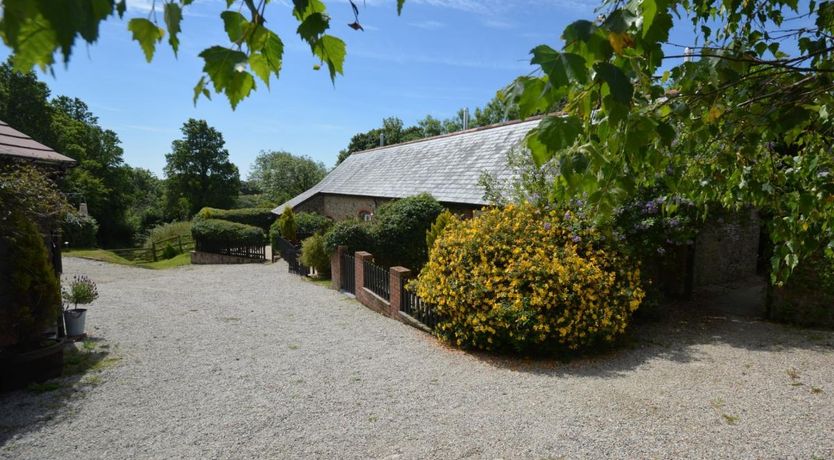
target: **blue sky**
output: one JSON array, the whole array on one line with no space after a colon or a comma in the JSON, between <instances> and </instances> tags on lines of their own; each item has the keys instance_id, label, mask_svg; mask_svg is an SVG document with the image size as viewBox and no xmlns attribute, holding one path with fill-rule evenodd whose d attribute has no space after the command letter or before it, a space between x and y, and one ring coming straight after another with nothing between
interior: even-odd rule
<instances>
[{"instance_id":1,"label":"blue sky","mask_svg":"<svg viewBox=\"0 0 834 460\"><path fill-rule=\"evenodd\" d=\"M442 118L452 116L458 108L481 106L518 75L530 73L528 50L543 42L558 47L561 30L573 20L592 17L596 2L564 0L407 0L402 16L396 16L395 0L357 0L365 32L356 32L345 26L354 19L347 1L326 1L332 20L332 32L346 41L348 53L344 74L332 85L326 70L313 71L316 61L295 33L296 23L287 2L275 0L267 10L267 20L285 42L285 62L279 81L273 81L269 92L262 85L233 112L224 96L214 95L212 102L201 98L196 107L192 104L192 89L201 74L202 61L196 55L207 46L228 43L219 15L226 3L218 0L198 0L186 10L178 59L164 41L151 64L147 64L136 42L131 41L125 20L111 19L104 24L98 44L77 46L68 67L56 65L55 76L41 75L54 93L82 98L105 126L120 134L128 164L147 168L160 175L172 140L180 136L179 128L188 117L203 118L223 133L231 158L245 178L258 151L265 149L282 149L298 154L306 154L330 167L353 134L379 126L383 117L396 115L409 124L428 114ZM146 15L152 0L133 0L127 17Z\"/></svg>"}]
</instances>

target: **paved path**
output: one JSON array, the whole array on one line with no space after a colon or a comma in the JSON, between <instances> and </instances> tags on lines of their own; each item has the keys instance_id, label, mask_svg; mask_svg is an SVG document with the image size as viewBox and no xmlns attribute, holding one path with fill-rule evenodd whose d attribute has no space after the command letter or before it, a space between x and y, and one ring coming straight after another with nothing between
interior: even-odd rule
<instances>
[{"instance_id":1,"label":"paved path","mask_svg":"<svg viewBox=\"0 0 834 460\"><path fill-rule=\"evenodd\" d=\"M30 459L61 458L541 458L834 458L834 335L745 320L703 317L639 326L632 344L621 352L571 363L503 359L449 350L424 333L371 312L347 297L286 273L286 265L192 266L165 271L153 271L70 258L64 260L67 274L85 273L99 283L100 299L90 308L88 329L109 348L108 365L79 379L69 379L61 389L40 394L24 391L0 396L0 458Z\"/></svg>"}]
</instances>

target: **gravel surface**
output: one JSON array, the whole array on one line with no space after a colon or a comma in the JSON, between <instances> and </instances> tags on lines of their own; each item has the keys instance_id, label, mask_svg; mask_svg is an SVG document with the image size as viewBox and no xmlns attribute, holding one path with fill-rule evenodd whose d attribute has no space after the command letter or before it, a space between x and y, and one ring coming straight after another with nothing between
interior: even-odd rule
<instances>
[{"instance_id":1,"label":"gravel surface","mask_svg":"<svg viewBox=\"0 0 834 460\"><path fill-rule=\"evenodd\" d=\"M834 458L834 333L790 328L757 321L680 312L665 322L637 326L631 346L605 356L565 363L537 360L517 360L465 353L442 346L426 334L372 312L346 296L286 273L286 265L190 266L162 272L66 258L65 275L84 273L99 283L100 298L88 312L88 327L109 364L82 377L69 378L61 389L42 393L21 391L0 396L0 457L10 458L582 458Z\"/></svg>"}]
</instances>

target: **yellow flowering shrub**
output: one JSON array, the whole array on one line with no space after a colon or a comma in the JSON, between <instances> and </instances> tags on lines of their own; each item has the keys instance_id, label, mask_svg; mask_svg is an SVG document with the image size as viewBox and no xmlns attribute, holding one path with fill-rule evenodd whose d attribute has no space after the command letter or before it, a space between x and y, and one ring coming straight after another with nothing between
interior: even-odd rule
<instances>
[{"instance_id":1,"label":"yellow flowering shrub","mask_svg":"<svg viewBox=\"0 0 834 460\"><path fill-rule=\"evenodd\" d=\"M463 221L453 220L431 248L429 261L415 283L418 295L435 307L440 320L436 330L441 338L458 346L489 350L543 351L578 350L613 340L625 331L633 312L637 309L644 297L637 265L604 244L604 238L570 211L545 211L529 205L512 205L487 211L477 218Z\"/></svg>"}]
</instances>

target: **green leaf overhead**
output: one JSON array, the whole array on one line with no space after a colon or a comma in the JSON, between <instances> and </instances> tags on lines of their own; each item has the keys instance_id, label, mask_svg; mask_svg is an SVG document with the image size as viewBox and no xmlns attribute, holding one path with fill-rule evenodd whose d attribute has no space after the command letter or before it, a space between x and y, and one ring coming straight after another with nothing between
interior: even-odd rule
<instances>
[{"instance_id":1,"label":"green leaf overhead","mask_svg":"<svg viewBox=\"0 0 834 460\"><path fill-rule=\"evenodd\" d=\"M241 51L215 46L205 50L199 55L204 61L203 70L210 78L216 92L223 92L228 98L233 110L240 101L248 95L254 87L254 80L251 74L245 70L248 60L247 55Z\"/></svg>"},{"instance_id":2,"label":"green leaf overhead","mask_svg":"<svg viewBox=\"0 0 834 460\"><path fill-rule=\"evenodd\" d=\"M324 35L313 47L313 51L316 56L320 58L323 63L327 64L331 80L335 83L336 74L343 74L343 65L346 54L346 44L340 39L330 35Z\"/></svg>"},{"instance_id":3,"label":"green leaf overhead","mask_svg":"<svg viewBox=\"0 0 834 460\"><path fill-rule=\"evenodd\" d=\"M1 0L2 16L0 20L0 37L11 52L11 58L17 70L26 72L37 66L46 71L54 65L56 52L61 52L64 62L68 62L78 37L90 45L99 39L99 28L101 23L111 17L122 17L130 12L127 0ZM209 88L225 93L234 106L255 87L254 80L256 75L268 89L272 76L277 78L282 67L284 45L276 32L267 26L280 25L282 21L267 22L267 9L272 8L281 11L276 2L248 0L224 0L225 9L219 14L229 42L209 47L198 55L204 59L208 59L212 74L206 74L194 91L196 96L210 94ZM322 62L313 66L317 70L326 63L332 81L343 72L346 49L345 41L326 33L330 27L330 17L322 0L292 0L292 13L298 23L296 30L300 37L310 46L311 54ZM193 4L194 0L153 0L153 7L146 17L135 17L128 20L127 27L133 40L138 43L147 61L151 61L167 30L168 38L167 43L177 57L181 49L182 23L188 16L185 9ZM246 59L236 61L240 75L217 72L216 47L225 48L246 54ZM356 21L348 26L356 30L363 30L358 21L359 8L351 2L351 10ZM405 0L397 0L396 5L398 16L402 11ZM219 85L216 80L219 74L226 74Z\"/></svg>"},{"instance_id":4,"label":"green leaf overhead","mask_svg":"<svg viewBox=\"0 0 834 460\"><path fill-rule=\"evenodd\" d=\"M630 104L633 94L634 89L632 84L623 71L618 67L612 64L605 62L601 62L594 65L594 69L596 72L596 80L607 85L613 98L618 102L625 105Z\"/></svg>"},{"instance_id":5,"label":"green leaf overhead","mask_svg":"<svg viewBox=\"0 0 834 460\"><path fill-rule=\"evenodd\" d=\"M164 5L164 18L168 32L169 37L168 41L175 55L177 55L179 47L179 40L178 35L181 31L180 25L182 18L182 11L180 7L177 3L171 2Z\"/></svg>"},{"instance_id":6,"label":"green leaf overhead","mask_svg":"<svg viewBox=\"0 0 834 460\"><path fill-rule=\"evenodd\" d=\"M235 11L225 11L221 13L221 17L224 23L225 30L230 41L235 44L240 44L243 40L245 35L248 31L250 22L240 13Z\"/></svg>"},{"instance_id":7,"label":"green leaf overhead","mask_svg":"<svg viewBox=\"0 0 834 460\"><path fill-rule=\"evenodd\" d=\"M164 31L148 19L140 18L134 18L129 21L128 28L132 33L133 40L138 41L143 51L148 62L152 60L157 42L161 41L164 35Z\"/></svg>"},{"instance_id":8,"label":"green leaf overhead","mask_svg":"<svg viewBox=\"0 0 834 460\"><path fill-rule=\"evenodd\" d=\"M535 65L539 65L550 80L551 84L557 87L566 86L571 83L584 84L588 79L588 74L585 59L580 56L575 54L558 52L546 45L540 45L532 50L533 57L531 63Z\"/></svg>"}]
</instances>

